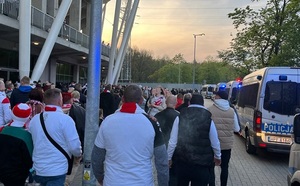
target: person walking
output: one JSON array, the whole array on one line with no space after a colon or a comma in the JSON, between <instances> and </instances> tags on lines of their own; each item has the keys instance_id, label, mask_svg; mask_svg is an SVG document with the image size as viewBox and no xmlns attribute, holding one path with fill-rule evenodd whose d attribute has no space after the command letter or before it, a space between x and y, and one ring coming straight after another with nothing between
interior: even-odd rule
<instances>
[{"instance_id":1,"label":"person walking","mask_svg":"<svg viewBox=\"0 0 300 186\"><path fill-rule=\"evenodd\" d=\"M25 128L25 122L29 119L31 112L31 108L28 104L20 103L15 106L12 110L12 115L13 119L11 123L10 123L1 130L0 135L0 181L6 186L24 186L27 177L32 166L32 158L33 144L32 140L31 135Z\"/></svg>"},{"instance_id":2,"label":"person walking","mask_svg":"<svg viewBox=\"0 0 300 186\"><path fill-rule=\"evenodd\" d=\"M188 186L190 181L192 185L205 186L209 183L211 167L214 161L216 165L221 165L221 157L220 144L214 122L212 121L210 112L204 107L203 108L204 101L202 96L198 94L193 94L188 107L181 110L179 117L176 118L174 122L168 146L168 158L172 166L171 160L176 146L176 152L178 171L178 185L183 186Z\"/></svg>"},{"instance_id":3,"label":"person walking","mask_svg":"<svg viewBox=\"0 0 300 186\"><path fill-rule=\"evenodd\" d=\"M114 101L114 97L111 91L112 89L112 88L111 84L109 84L105 86L105 90L104 91L100 93L100 109L103 109L103 116L104 118L111 114L113 114L115 112Z\"/></svg>"},{"instance_id":4,"label":"person walking","mask_svg":"<svg viewBox=\"0 0 300 186\"><path fill-rule=\"evenodd\" d=\"M163 88L162 87L158 87L152 92L153 96L150 100L149 99L148 106L149 107L148 114L151 116L153 116L159 112L165 109L166 107L166 99Z\"/></svg>"},{"instance_id":5,"label":"person walking","mask_svg":"<svg viewBox=\"0 0 300 186\"><path fill-rule=\"evenodd\" d=\"M142 91L138 85L128 85L125 90L122 99L123 104L115 113L105 118L101 125L98 133L96 137L94 147L92 151L92 168L95 176L99 183L105 186L126 186L130 185L143 186L154 186L154 180L152 172L152 157L154 156L157 172L158 186L167 186L169 179L169 172L167 154L166 148L161 131L157 123L148 117L143 109L139 107L139 103L142 101Z\"/></svg>"},{"instance_id":6,"label":"person walking","mask_svg":"<svg viewBox=\"0 0 300 186\"><path fill-rule=\"evenodd\" d=\"M79 138L76 129L75 124L71 117L63 113L62 108L62 95L60 89L55 88L53 89L49 89L44 93L45 111L41 113L34 116L31 120L29 126L29 131L32 135L33 145L34 143L33 158L33 168L37 174L33 177L35 181L44 185L50 185L63 186L65 182L66 175L68 168L68 161L64 154L55 147L49 140L45 133L46 131L53 140L70 156L81 157L81 146ZM44 121L45 130L43 130L42 121Z\"/></svg>"},{"instance_id":7,"label":"person walking","mask_svg":"<svg viewBox=\"0 0 300 186\"><path fill-rule=\"evenodd\" d=\"M4 82L0 80L0 128L2 127L11 121L12 117L11 116L10 101L7 97L5 91L5 86Z\"/></svg>"},{"instance_id":8,"label":"person walking","mask_svg":"<svg viewBox=\"0 0 300 186\"><path fill-rule=\"evenodd\" d=\"M238 121L237 116L233 109L230 107L228 99L228 94L224 91L217 91L219 92L215 92L214 104L210 107L207 109L211 112L213 121L214 121L217 130L221 148L221 162L222 160L221 169L221 173L220 178L221 186L225 186L227 185L228 175L228 171L229 163L231 155L231 150L233 146L234 138L234 132L239 132L240 130L239 124ZM214 167L213 170L213 174L209 185L211 186L215 186L215 180Z\"/></svg>"},{"instance_id":9,"label":"person walking","mask_svg":"<svg viewBox=\"0 0 300 186\"><path fill-rule=\"evenodd\" d=\"M176 96L172 95L171 95L166 98L166 102L167 108L162 111L158 113L154 116L157 120L159 123L162 130L163 136L164 134L164 140L167 147L169 142L170 136L174 121L177 116L179 116L179 112L175 110L175 107L177 103L177 99ZM177 172L176 165L176 160L173 156L172 161L172 166L169 170L169 186L177 186L177 179L176 170Z\"/></svg>"},{"instance_id":10,"label":"person walking","mask_svg":"<svg viewBox=\"0 0 300 186\"><path fill-rule=\"evenodd\" d=\"M191 93L186 93L185 95L184 93L183 99L183 103L177 107L176 106L176 110L180 112L181 110L182 109L188 107L190 105L190 101L192 97Z\"/></svg>"},{"instance_id":11,"label":"person walking","mask_svg":"<svg viewBox=\"0 0 300 186\"><path fill-rule=\"evenodd\" d=\"M29 99L28 94L29 96L29 92L33 89L32 88L30 85L30 78L26 76L24 76L21 80L21 84L18 88L14 88L11 94L10 101L10 102L12 109L16 104L21 103L26 103Z\"/></svg>"}]
</instances>

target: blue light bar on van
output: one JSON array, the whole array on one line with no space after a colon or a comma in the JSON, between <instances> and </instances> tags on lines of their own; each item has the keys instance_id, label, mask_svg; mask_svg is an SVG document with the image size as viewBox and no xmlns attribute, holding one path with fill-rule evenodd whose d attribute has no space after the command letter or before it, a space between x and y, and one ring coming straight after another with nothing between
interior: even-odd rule
<instances>
[{"instance_id":1,"label":"blue light bar on van","mask_svg":"<svg viewBox=\"0 0 300 186\"><path fill-rule=\"evenodd\" d=\"M285 75L279 75L279 80L284 81L288 80L287 79L287 76Z\"/></svg>"}]
</instances>

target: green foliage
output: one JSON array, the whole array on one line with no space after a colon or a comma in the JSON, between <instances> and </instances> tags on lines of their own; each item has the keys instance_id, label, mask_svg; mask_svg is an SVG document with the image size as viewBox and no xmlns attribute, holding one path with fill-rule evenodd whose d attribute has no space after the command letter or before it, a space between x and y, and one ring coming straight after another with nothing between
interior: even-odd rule
<instances>
[{"instance_id":1,"label":"green foliage","mask_svg":"<svg viewBox=\"0 0 300 186\"><path fill-rule=\"evenodd\" d=\"M176 54L171 60L167 58L153 59L152 55L149 52L135 48L131 50L132 57L131 55L132 63L131 61L132 82L145 82L168 83L193 83L193 70L195 67L195 82L200 84L205 80L209 83L227 82L234 79L239 76L238 71L235 67L227 63L219 62L212 58L209 58L201 64L188 63L184 58L182 54Z\"/></svg>"},{"instance_id":2,"label":"green foliage","mask_svg":"<svg viewBox=\"0 0 300 186\"><path fill-rule=\"evenodd\" d=\"M196 83L201 83L205 82L209 84L216 84L220 82L227 82L235 79L240 76L239 75L236 69L232 66L228 64L220 62L218 62L214 60L208 60L210 61L205 61L197 67L196 74Z\"/></svg>"},{"instance_id":3,"label":"green foliage","mask_svg":"<svg viewBox=\"0 0 300 186\"><path fill-rule=\"evenodd\" d=\"M219 57L229 64L240 69L241 73L248 73L258 68L269 66L295 66L299 64L300 50L299 48L300 44L299 34L300 14L300 4L299 0L269 0L264 8L257 11L255 11L249 7L243 8L236 8L233 13L227 14L233 21L234 28L238 31L236 36L232 41L230 50L219 51Z\"/></svg>"}]
</instances>

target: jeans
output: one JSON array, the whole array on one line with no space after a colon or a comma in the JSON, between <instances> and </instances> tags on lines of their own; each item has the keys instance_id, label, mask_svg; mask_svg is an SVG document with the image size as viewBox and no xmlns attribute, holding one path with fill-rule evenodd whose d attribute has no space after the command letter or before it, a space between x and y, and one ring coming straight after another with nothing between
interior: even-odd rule
<instances>
[{"instance_id":1,"label":"jeans","mask_svg":"<svg viewBox=\"0 0 300 186\"><path fill-rule=\"evenodd\" d=\"M64 186L65 181L66 177L66 174L62 175L56 176L40 176L36 175L35 174L34 179L36 182L41 184L41 186Z\"/></svg>"},{"instance_id":2,"label":"jeans","mask_svg":"<svg viewBox=\"0 0 300 186\"><path fill-rule=\"evenodd\" d=\"M208 167L192 164L187 164L189 163L179 161L178 164L178 185L183 186L189 186L189 182L191 182L191 186L207 186L207 185L209 182L210 171L210 167Z\"/></svg>"},{"instance_id":3,"label":"jeans","mask_svg":"<svg viewBox=\"0 0 300 186\"><path fill-rule=\"evenodd\" d=\"M227 149L229 150L221 150L221 166L220 164L221 169L221 173L220 178L221 186L225 186L227 185L228 175L229 162L231 157L231 149ZM211 169L211 177L209 182L209 186L215 186L215 180L214 165Z\"/></svg>"}]
</instances>

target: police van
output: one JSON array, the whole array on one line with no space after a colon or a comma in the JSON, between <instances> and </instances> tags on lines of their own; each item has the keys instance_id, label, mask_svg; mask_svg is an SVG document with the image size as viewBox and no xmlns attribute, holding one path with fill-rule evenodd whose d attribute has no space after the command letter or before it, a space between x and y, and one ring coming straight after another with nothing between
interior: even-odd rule
<instances>
[{"instance_id":1,"label":"police van","mask_svg":"<svg viewBox=\"0 0 300 186\"><path fill-rule=\"evenodd\" d=\"M256 148L264 148L269 151L284 152L289 152L291 145L291 133L293 126L293 117L300 109L300 88L299 84L300 78L300 68L280 67L266 67L250 74L244 77L242 86L240 90L236 107L240 122L243 137L246 139L245 145L247 153L252 154L256 152Z\"/></svg>"},{"instance_id":2,"label":"police van","mask_svg":"<svg viewBox=\"0 0 300 186\"><path fill-rule=\"evenodd\" d=\"M217 84L215 90L216 92L220 90L220 91L224 91L226 88L226 82L221 82Z\"/></svg>"},{"instance_id":3,"label":"police van","mask_svg":"<svg viewBox=\"0 0 300 186\"><path fill-rule=\"evenodd\" d=\"M228 96L228 100L229 100L231 104L236 104L237 100L237 97L241 87L242 87L242 82L238 81L230 81L226 83L226 87L225 91L227 92Z\"/></svg>"},{"instance_id":4,"label":"police van","mask_svg":"<svg viewBox=\"0 0 300 186\"><path fill-rule=\"evenodd\" d=\"M201 93L204 98L212 98L213 94L214 90L215 92L216 84L206 84L202 86Z\"/></svg>"}]
</instances>

